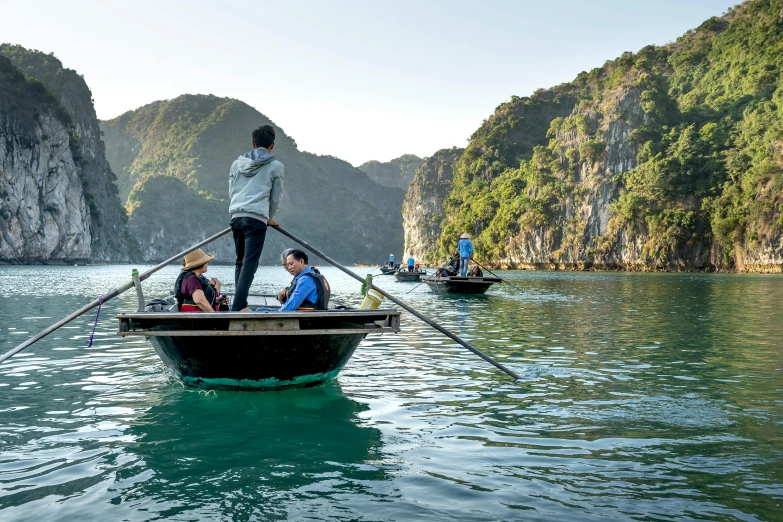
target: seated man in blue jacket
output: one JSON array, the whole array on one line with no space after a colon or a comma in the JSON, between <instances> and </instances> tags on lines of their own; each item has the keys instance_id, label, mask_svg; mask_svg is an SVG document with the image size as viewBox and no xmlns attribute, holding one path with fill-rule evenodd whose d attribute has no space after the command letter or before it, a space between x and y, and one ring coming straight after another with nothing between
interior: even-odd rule
<instances>
[{"instance_id":1,"label":"seated man in blue jacket","mask_svg":"<svg viewBox=\"0 0 783 522\"><path fill-rule=\"evenodd\" d=\"M278 311L313 310L327 310L330 292L329 284L323 276L315 272L309 267L307 254L301 250L295 249L288 254L286 261L286 269L294 278L295 287Z\"/></svg>"}]
</instances>

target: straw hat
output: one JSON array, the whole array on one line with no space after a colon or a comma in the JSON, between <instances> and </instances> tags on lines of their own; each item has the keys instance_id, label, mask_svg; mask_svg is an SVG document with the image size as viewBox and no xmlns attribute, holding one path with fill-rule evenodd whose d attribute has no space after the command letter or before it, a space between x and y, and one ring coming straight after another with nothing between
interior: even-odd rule
<instances>
[{"instance_id":1,"label":"straw hat","mask_svg":"<svg viewBox=\"0 0 783 522\"><path fill-rule=\"evenodd\" d=\"M460 239L470 239L471 237L471 235L469 233L465 232L460 235Z\"/></svg>"},{"instance_id":2,"label":"straw hat","mask_svg":"<svg viewBox=\"0 0 783 522\"><path fill-rule=\"evenodd\" d=\"M184 256L184 267L180 270L188 270L192 268L200 266L213 260L215 255L207 255L203 250L199 248L194 251L189 253Z\"/></svg>"}]
</instances>

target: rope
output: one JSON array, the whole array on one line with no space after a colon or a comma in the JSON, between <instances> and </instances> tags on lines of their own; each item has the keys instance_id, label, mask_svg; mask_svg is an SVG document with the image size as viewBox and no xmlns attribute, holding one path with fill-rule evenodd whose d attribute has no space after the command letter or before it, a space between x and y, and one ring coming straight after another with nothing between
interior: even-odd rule
<instances>
[{"instance_id":1,"label":"rope","mask_svg":"<svg viewBox=\"0 0 783 522\"><path fill-rule=\"evenodd\" d=\"M93 338L95 333L103 301L103 297L99 295L98 300L98 306L92 332L89 339L88 348L92 346L93 342Z\"/></svg>"}]
</instances>

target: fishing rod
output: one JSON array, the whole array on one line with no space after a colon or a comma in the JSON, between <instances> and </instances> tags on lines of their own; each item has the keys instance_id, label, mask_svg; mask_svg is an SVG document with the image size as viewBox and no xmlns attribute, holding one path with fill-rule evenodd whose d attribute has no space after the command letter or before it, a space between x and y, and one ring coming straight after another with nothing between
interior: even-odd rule
<instances>
[{"instance_id":1,"label":"fishing rod","mask_svg":"<svg viewBox=\"0 0 783 522\"><path fill-rule=\"evenodd\" d=\"M71 321L95 307L109 300L134 287L134 281L133 280L123 285L112 290L91 302L42 331L36 335L0 356L0 364ZM141 274L138 276L139 282L148 278L153 274L173 262L178 260L188 253L217 239L231 231L229 227L175 255L165 261Z\"/></svg>"},{"instance_id":2,"label":"fishing rod","mask_svg":"<svg viewBox=\"0 0 783 522\"><path fill-rule=\"evenodd\" d=\"M493 359L456 335L447 330L409 306L377 287L373 285L372 288L379 293L427 324L475 354L502 371L512 377L515 381L521 379L519 375ZM351 271L316 248L277 225L270 225L277 231L303 246L345 273L360 282L366 282L363 278Z\"/></svg>"}]
</instances>

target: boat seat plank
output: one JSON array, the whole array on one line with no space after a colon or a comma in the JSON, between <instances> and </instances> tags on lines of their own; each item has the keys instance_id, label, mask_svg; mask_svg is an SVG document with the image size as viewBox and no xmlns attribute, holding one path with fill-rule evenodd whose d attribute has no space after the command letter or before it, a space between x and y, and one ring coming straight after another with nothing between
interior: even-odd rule
<instances>
[{"instance_id":1,"label":"boat seat plank","mask_svg":"<svg viewBox=\"0 0 783 522\"><path fill-rule=\"evenodd\" d=\"M166 319L189 320L195 319L208 321L213 320L240 319L244 320L261 319L291 319L334 318L349 317L353 321L373 321L392 316L399 316L401 312L394 310L341 310L337 311L287 312L220 312L214 313L192 312L136 312L117 314L116 319L126 318L133 320L157 320Z\"/></svg>"},{"instance_id":2,"label":"boat seat plank","mask_svg":"<svg viewBox=\"0 0 783 522\"><path fill-rule=\"evenodd\" d=\"M289 331L293 330L298 331L300 330L299 318L287 319L252 319L230 320L228 331Z\"/></svg>"}]
</instances>

